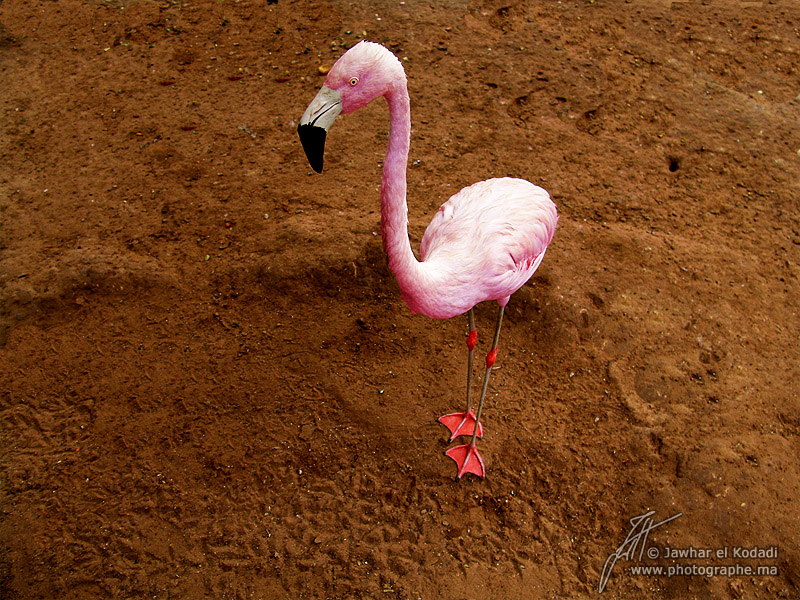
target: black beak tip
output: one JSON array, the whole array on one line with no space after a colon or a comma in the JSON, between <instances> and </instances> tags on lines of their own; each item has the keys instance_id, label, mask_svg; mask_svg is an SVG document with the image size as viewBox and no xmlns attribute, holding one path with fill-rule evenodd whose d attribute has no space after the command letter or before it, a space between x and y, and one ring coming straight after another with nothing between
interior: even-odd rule
<instances>
[{"instance_id":1,"label":"black beak tip","mask_svg":"<svg viewBox=\"0 0 800 600\"><path fill-rule=\"evenodd\" d=\"M300 140L310 165L315 172L321 173L323 168L324 149L327 132L324 128L308 124L300 124L297 129Z\"/></svg>"}]
</instances>

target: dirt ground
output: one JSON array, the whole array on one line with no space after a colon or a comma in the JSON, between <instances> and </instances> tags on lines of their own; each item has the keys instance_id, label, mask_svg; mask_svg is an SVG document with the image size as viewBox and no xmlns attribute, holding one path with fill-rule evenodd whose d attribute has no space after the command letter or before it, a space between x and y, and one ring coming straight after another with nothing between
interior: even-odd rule
<instances>
[{"instance_id":1,"label":"dirt ground","mask_svg":"<svg viewBox=\"0 0 800 600\"><path fill-rule=\"evenodd\" d=\"M491 599L588 598L798 598L800 593L800 319L800 4L793 1L539 0L291 2L287 0L4 0L0 6L0 200L2 204L0 350L0 597L9 599L182 598ZM549 190L561 213L559 228L540 270L509 303L484 421L487 478L457 480L439 415L463 408L466 316L443 322L409 314L386 262L378 233L380 168L389 129L384 102L339 119L328 137L325 173L312 175L294 129L324 79L318 72L363 37L386 45L402 59L409 77L413 127L409 174L410 237L415 248L437 207L462 186L493 176L521 176ZM494 325L495 304L477 307L479 365ZM650 537L627 537L642 514L651 520ZM643 565L689 569L647 576L634 572ZM600 594L602 568L615 551L619 557ZM738 566L762 571L719 574L708 568Z\"/></svg>"}]
</instances>

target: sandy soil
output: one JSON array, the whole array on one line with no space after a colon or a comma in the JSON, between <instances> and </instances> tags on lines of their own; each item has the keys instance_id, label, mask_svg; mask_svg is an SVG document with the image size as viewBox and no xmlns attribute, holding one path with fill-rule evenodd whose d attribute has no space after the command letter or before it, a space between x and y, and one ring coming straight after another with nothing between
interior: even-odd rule
<instances>
[{"instance_id":1,"label":"sandy soil","mask_svg":"<svg viewBox=\"0 0 800 600\"><path fill-rule=\"evenodd\" d=\"M0 396L0 596L7 599L228 598L536 599L541 598L797 598L800 591L800 367L798 362L800 245L800 4L787 2L608 0L425 2L292 2L285 0L6 0L0 4L0 201L2 205ZM512 174L549 189L561 212L559 229L540 270L510 302L484 422L488 478L456 480L440 415L462 407L466 366L466 317L441 322L408 313L380 246L378 186L389 121L384 102L339 119L329 136L324 175L311 174L294 127L323 80L317 71L363 37L384 43L403 59L409 77L414 128L409 173L410 234L415 248L434 211L452 193L475 180ZM767 576L641 576L630 570L636 566L736 565L773 567ZM681 513L617 561L602 595L598 591L604 562L625 540L634 517L652 511L653 524ZM776 558L669 558L667 548L776 548ZM480 353L487 349L496 307L477 307Z\"/></svg>"}]
</instances>

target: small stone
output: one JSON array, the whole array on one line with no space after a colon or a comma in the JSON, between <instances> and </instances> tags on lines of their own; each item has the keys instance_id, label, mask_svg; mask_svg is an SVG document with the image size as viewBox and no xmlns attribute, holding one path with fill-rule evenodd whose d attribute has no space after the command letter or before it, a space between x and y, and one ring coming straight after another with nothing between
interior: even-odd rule
<instances>
[{"instance_id":1,"label":"small stone","mask_svg":"<svg viewBox=\"0 0 800 600\"><path fill-rule=\"evenodd\" d=\"M304 441L308 441L312 439L315 431L315 426L312 424L307 424L302 427L299 436L300 439Z\"/></svg>"}]
</instances>

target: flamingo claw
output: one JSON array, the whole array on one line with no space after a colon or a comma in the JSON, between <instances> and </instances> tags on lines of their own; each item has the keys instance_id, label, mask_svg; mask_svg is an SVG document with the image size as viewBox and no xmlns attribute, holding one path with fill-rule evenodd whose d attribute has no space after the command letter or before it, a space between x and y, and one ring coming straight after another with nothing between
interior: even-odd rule
<instances>
[{"instance_id":1,"label":"flamingo claw","mask_svg":"<svg viewBox=\"0 0 800 600\"><path fill-rule=\"evenodd\" d=\"M449 440L451 443L456 437L468 435L472 436L475 430L476 420L474 412L470 410L467 412L453 413L445 415L437 420L444 425L450 430L452 435ZM477 437L482 439L483 435L483 429L482 424L477 423L478 430Z\"/></svg>"},{"instance_id":2,"label":"flamingo claw","mask_svg":"<svg viewBox=\"0 0 800 600\"><path fill-rule=\"evenodd\" d=\"M458 469L457 479L461 479L466 473L471 473L481 478L485 478L485 467L482 458L475 445L472 443L453 447L444 453L456 462Z\"/></svg>"}]
</instances>

